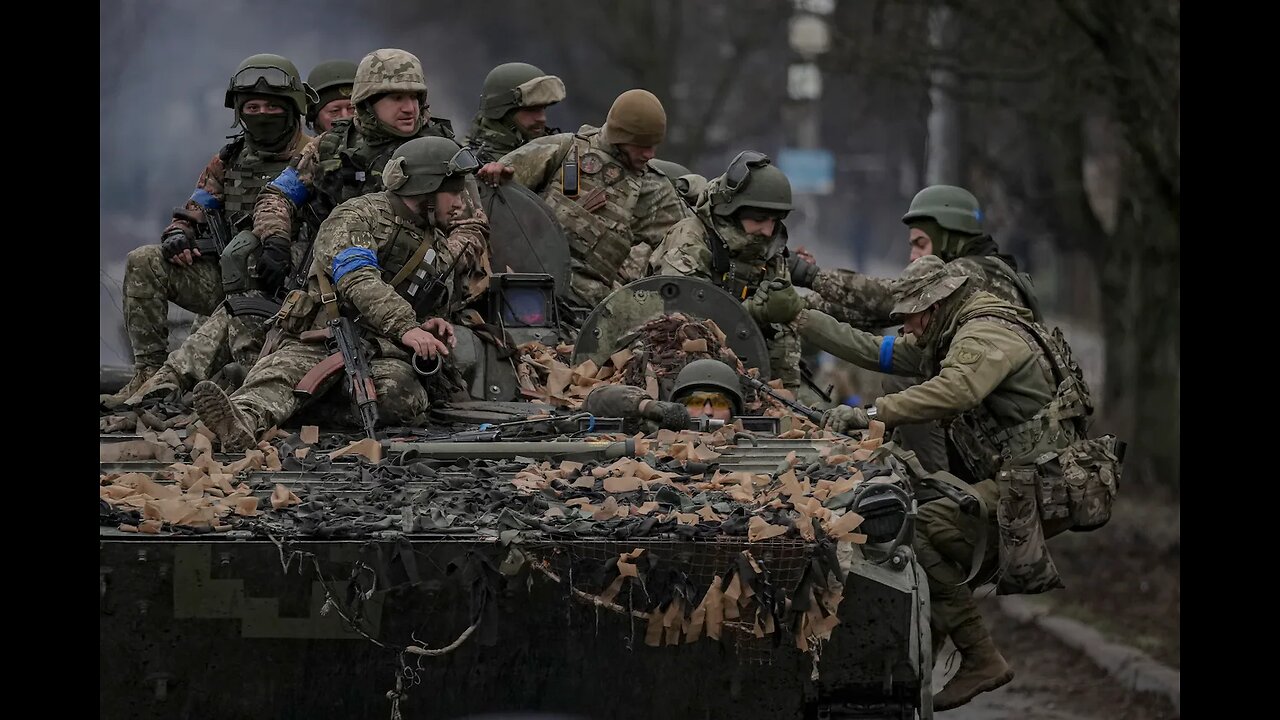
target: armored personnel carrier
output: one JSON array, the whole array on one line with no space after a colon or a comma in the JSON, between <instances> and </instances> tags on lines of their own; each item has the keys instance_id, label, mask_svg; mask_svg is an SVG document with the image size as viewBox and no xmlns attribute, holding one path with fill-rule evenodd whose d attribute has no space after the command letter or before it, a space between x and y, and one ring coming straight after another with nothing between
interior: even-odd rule
<instances>
[{"instance_id":1,"label":"armored personnel carrier","mask_svg":"<svg viewBox=\"0 0 1280 720\"><path fill-rule=\"evenodd\" d=\"M712 332L680 341L690 354L718 350L767 376L765 343L739 303L708 282L685 278L647 278L615 291L576 328L564 328L556 315L563 272L517 264L518 252L495 275L488 321L460 339L470 400L438 406L426 428L381 428L377 438L306 425L279 429L248 453L223 455L182 403L166 399L100 412L100 702L104 718L323 717L458 718L477 716L615 718L930 718L932 690L927 581L910 547L917 504L929 500L902 453L879 437L849 439L822 432L746 391L760 414L710 432L661 430L648 436L623 434L621 419L594 417L574 408L573 384L644 379L626 359L652 367L661 355L640 331L658 321L711 321ZM546 362L523 362L536 347L549 359L555 345L570 353L556 388L529 384L549 380ZM537 219L522 196L509 200L513 213ZM103 392L111 392L121 373L102 370ZM662 393L667 377L647 371Z\"/></svg>"}]
</instances>

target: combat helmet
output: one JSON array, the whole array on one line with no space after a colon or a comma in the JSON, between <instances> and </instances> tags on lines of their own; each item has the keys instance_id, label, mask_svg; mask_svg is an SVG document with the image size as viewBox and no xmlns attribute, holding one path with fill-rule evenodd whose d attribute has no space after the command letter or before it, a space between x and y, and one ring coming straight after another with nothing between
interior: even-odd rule
<instances>
[{"instance_id":1,"label":"combat helmet","mask_svg":"<svg viewBox=\"0 0 1280 720\"><path fill-rule=\"evenodd\" d=\"M932 185L918 192L912 200L907 213L901 219L906 225L916 220L933 219L938 225L947 230L973 235L978 235L984 232L982 225L983 214L977 199L972 193L961 187L949 185Z\"/></svg>"},{"instance_id":2,"label":"combat helmet","mask_svg":"<svg viewBox=\"0 0 1280 720\"><path fill-rule=\"evenodd\" d=\"M237 109L237 94L253 94L284 97L292 102L298 115L305 115L310 104L315 102L317 98L314 90L304 83L294 63L279 55L263 53L251 56L243 60L229 81L224 100L225 108Z\"/></svg>"},{"instance_id":3,"label":"combat helmet","mask_svg":"<svg viewBox=\"0 0 1280 720\"><path fill-rule=\"evenodd\" d=\"M903 316L921 312L952 295L969 278L935 255L926 255L911 263L897 281L894 291L894 304L890 316L892 320L897 321Z\"/></svg>"},{"instance_id":4,"label":"combat helmet","mask_svg":"<svg viewBox=\"0 0 1280 720\"><path fill-rule=\"evenodd\" d=\"M471 149L461 147L452 139L434 136L413 138L400 146L388 162L383 172L383 180L387 189L401 196L417 196L442 190L460 192L466 175L476 170L480 165Z\"/></svg>"},{"instance_id":5,"label":"combat helmet","mask_svg":"<svg viewBox=\"0 0 1280 720\"><path fill-rule=\"evenodd\" d=\"M356 63L346 60L331 60L319 64L312 69L307 79L307 84L316 92L317 97L307 115L308 122L314 123L319 110L332 101L343 98L351 99L357 67Z\"/></svg>"},{"instance_id":6,"label":"combat helmet","mask_svg":"<svg viewBox=\"0 0 1280 720\"><path fill-rule=\"evenodd\" d=\"M672 401L678 400L683 392L704 389L722 392L729 396L734 404L734 415L741 414L744 404L740 380L734 369L724 362L713 358L705 358L691 361L683 367L677 376L671 392Z\"/></svg>"},{"instance_id":7,"label":"combat helmet","mask_svg":"<svg viewBox=\"0 0 1280 720\"><path fill-rule=\"evenodd\" d=\"M497 65L488 74L483 82L480 109L485 117L496 120L502 118L510 111L526 107L538 107L552 105L564 100L566 96L564 83L559 77L547 74L535 66L527 63L514 62Z\"/></svg>"},{"instance_id":8,"label":"combat helmet","mask_svg":"<svg viewBox=\"0 0 1280 720\"><path fill-rule=\"evenodd\" d=\"M746 207L777 211L784 217L793 209L791 184L785 174L774 165L767 155L753 151L743 151L736 156L724 174L713 181L716 186L711 195L711 209L713 214L724 216L732 215L738 208Z\"/></svg>"},{"instance_id":9,"label":"combat helmet","mask_svg":"<svg viewBox=\"0 0 1280 720\"><path fill-rule=\"evenodd\" d=\"M401 92L427 94L427 88L423 68L418 58L413 54L401 49L380 49L367 54L358 65L352 90L351 101L357 104L369 99L374 96L386 93Z\"/></svg>"}]
</instances>

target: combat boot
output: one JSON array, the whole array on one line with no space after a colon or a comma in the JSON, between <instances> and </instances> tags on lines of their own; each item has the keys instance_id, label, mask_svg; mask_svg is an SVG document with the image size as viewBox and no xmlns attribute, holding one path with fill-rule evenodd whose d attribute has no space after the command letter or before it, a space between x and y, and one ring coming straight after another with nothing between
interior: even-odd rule
<instances>
[{"instance_id":1,"label":"combat boot","mask_svg":"<svg viewBox=\"0 0 1280 720\"><path fill-rule=\"evenodd\" d=\"M166 364L157 370L131 395L122 402L127 406L133 406L138 404L148 397L162 397L181 392L181 380L177 373Z\"/></svg>"},{"instance_id":2,"label":"combat boot","mask_svg":"<svg viewBox=\"0 0 1280 720\"><path fill-rule=\"evenodd\" d=\"M109 409L114 409L119 407L123 404L143 386L147 380L157 372L158 368L151 366L138 366L129 382L117 392L113 394L100 394L100 403Z\"/></svg>"},{"instance_id":3,"label":"combat boot","mask_svg":"<svg viewBox=\"0 0 1280 720\"><path fill-rule=\"evenodd\" d=\"M1001 687L1013 679L1014 673L998 650L979 618L954 629L951 636L961 654L961 664L955 675L934 698L934 711L942 711L961 706L969 702L978 694Z\"/></svg>"},{"instance_id":4,"label":"combat boot","mask_svg":"<svg viewBox=\"0 0 1280 720\"><path fill-rule=\"evenodd\" d=\"M201 421L216 434L220 441L224 452L240 452L256 446L256 437L255 428L242 411L235 407L228 395L214 382L206 380L196 384L193 395L193 404Z\"/></svg>"}]
</instances>

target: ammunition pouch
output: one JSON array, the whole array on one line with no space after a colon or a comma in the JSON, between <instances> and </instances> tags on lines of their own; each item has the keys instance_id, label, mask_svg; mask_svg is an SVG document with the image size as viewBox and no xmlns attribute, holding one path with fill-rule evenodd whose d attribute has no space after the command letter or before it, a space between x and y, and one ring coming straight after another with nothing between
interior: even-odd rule
<instances>
[{"instance_id":1,"label":"ammunition pouch","mask_svg":"<svg viewBox=\"0 0 1280 720\"><path fill-rule=\"evenodd\" d=\"M261 244L259 238L250 230L244 230L235 235L225 248L220 260L222 281L224 293L229 296L236 293L243 293L253 288L250 281L249 264L250 259L257 251Z\"/></svg>"},{"instance_id":2,"label":"ammunition pouch","mask_svg":"<svg viewBox=\"0 0 1280 720\"><path fill-rule=\"evenodd\" d=\"M1114 500L1118 492L1125 444L1110 434L1099 438L1079 440L1061 452L1059 458L1063 479L1064 491L1068 498L1073 531L1090 531L1103 526L1109 521Z\"/></svg>"},{"instance_id":3,"label":"ammunition pouch","mask_svg":"<svg viewBox=\"0 0 1280 720\"><path fill-rule=\"evenodd\" d=\"M1036 594L1064 586L1046 543L1046 536L1039 506L1040 484L1038 467L1034 466L1013 466L1000 470L995 477L999 493L997 512L1000 542L997 594Z\"/></svg>"}]
</instances>

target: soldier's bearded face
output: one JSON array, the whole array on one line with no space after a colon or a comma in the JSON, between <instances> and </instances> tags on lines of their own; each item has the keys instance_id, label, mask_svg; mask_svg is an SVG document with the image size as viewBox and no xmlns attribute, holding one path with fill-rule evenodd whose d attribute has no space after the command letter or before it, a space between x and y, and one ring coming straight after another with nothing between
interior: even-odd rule
<instances>
[{"instance_id":1,"label":"soldier's bearded face","mask_svg":"<svg viewBox=\"0 0 1280 720\"><path fill-rule=\"evenodd\" d=\"M329 102L318 111L316 117L316 125L320 132L326 132L331 129L334 123L340 120L353 117L356 109L349 99L339 98Z\"/></svg>"},{"instance_id":2,"label":"soldier's bearded face","mask_svg":"<svg viewBox=\"0 0 1280 720\"><path fill-rule=\"evenodd\" d=\"M915 336L918 340L922 338L933 313L933 306L921 312L907 315L903 317L903 328L907 333Z\"/></svg>"},{"instance_id":3,"label":"soldier's bearded face","mask_svg":"<svg viewBox=\"0 0 1280 720\"><path fill-rule=\"evenodd\" d=\"M747 235L765 238L770 238L774 235L777 221L771 217L765 217L760 219L756 219L749 217L744 214L740 214L739 219L743 230Z\"/></svg>"},{"instance_id":4,"label":"soldier's bearded face","mask_svg":"<svg viewBox=\"0 0 1280 720\"><path fill-rule=\"evenodd\" d=\"M932 241L924 231L918 228L911 228L909 237L910 249L910 260L912 262L924 256L933 254L933 245Z\"/></svg>"},{"instance_id":5,"label":"soldier's bearded face","mask_svg":"<svg viewBox=\"0 0 1280 720\"><path fill-rule=\"evenodd\" d=\"M396 92L387 94L377 100L372 106L375 116L384 124L401 132L410 133L417 129L419 114L421 109L418 95L413 93Z\"/></svg>"},{"instance_id":6,"label":"soldier's bearded face","mask_svg":"<svg viewBox=\"0 0 1280 720\"><path fill-rule=\"evenodd\" d=\"M648 161L656 156L656 146L643 146L623 143L616 146L620 148L625 156L630 170L634 172L642 172Z\"/></svg>"},{"instance_id":7,"label":"soldier's bearded face","mask_svg":"<svg viewBox=\"0 0 1280 720\"><path fill-rule=\"evenodd\" d=\"M437 225L444 228L463 208L462 192L455 192L440 191L436 193L435 210Z\"/></svg>"},{"instance_id":8,"label":"soldier's bearded face","mask_svg":"<svg viewBox=\"0 0 1280 720\"><path fill-rule=\"evenodd\" d=\"M538 136L545 134L547 128L546 121L546 106L520 108L513 115L513 120L527 135Z\"/></svg>"}]
</instances>

